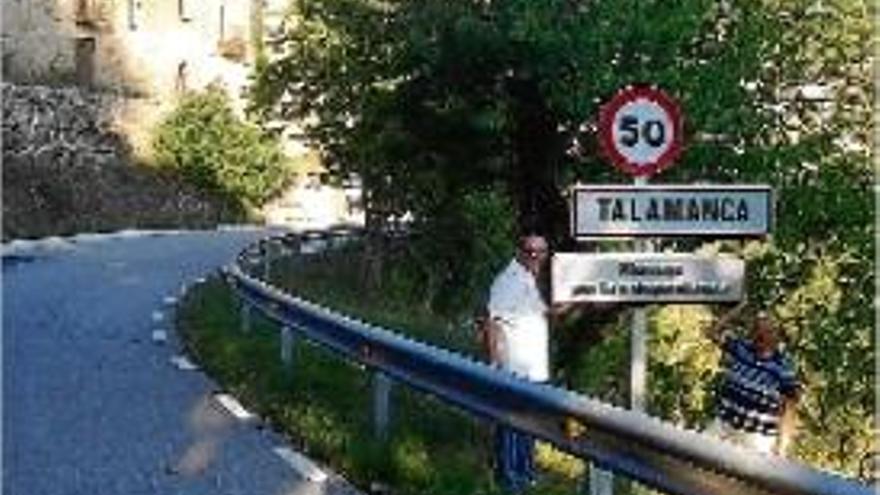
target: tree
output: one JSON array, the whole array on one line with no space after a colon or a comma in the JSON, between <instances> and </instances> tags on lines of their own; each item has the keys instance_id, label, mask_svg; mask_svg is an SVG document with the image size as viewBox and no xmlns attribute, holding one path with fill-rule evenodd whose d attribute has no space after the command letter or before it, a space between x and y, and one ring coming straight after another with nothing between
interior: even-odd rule
<instances>
[{"instance_id":1,"label":"tree","mask_svg":"<svg viewBox=\"0 0 880 495\"><path fill-rule=\"evenodd\" d=\"M490 189L510 196L519 218L537 215L557 246L571 245L563 190L574 181L597 182L625 181L596 153L595 120L599 105L623 85L640 82L656 83L680 101L686 116L687 150L678 164L655 180L770 183L779 196L778 226L770 243L723 243L712 248L739 253L749 261L750 298L771 301L786 330L809 388L801 410L806 432L797 444L799 458L858 475L858 457L869 451L873 342L870 338L873 276L869 135L872 88L870 81L870 11L865 0L705 0L659 1L517 0L311 0L295 2L283 57L261 67L255 80L253 110L266 118L279 117L305 121L306 133L334 174L358 173L364 180L370 226L409 212L416 232L429 233L429 245L413 246L414 253L433 253L419 266L439 294L455 284L445 275L459 267L473 231L459 228L463 196ZM708 414L692 412L680 397L685 382L703 378L714 364L702 360L675 361L669 346L657 346L652 358L658 379L657 413L696 427ZM700 317L691 313L685 320L663 317L665 309L654 319L657 338L699 339L677 328L696 328ZM444 250L430 249L438 238L449 241ZM680 372L661 372L672 361Z\"/></svg>"},{"instance_id":2,"label":"tree","mask_svg":"<svg viewBox=\"0 0 880 495\"><path fill-rule=\"evenodd\" d=\"M157 162L162 166L178 171L187 181L204 190L226 200L237 209L245 211L262 204L283 189L290 176L290 170L286 168L283 155L277 142L254 125L241 121L234 113L223 90L209 88L204 92L187 95L173 112L157 126L154 141Z\"/></svg>"}]
</instances>

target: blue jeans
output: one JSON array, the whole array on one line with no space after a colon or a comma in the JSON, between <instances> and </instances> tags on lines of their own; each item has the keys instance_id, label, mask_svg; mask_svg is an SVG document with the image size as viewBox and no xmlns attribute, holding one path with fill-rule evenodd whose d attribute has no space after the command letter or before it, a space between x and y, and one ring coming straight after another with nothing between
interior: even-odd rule
<instances>
[{"instance_id":1,"label":"blue jeans","mask_svg":"<svg viewBox=\"0 0 880 495\"><path fill-rule=\"evenodd\" d=\"M534 439L529 435L497 424L495 436L495 469L496 479L504 490L509 493L520 493L531 484L535 477L534 460Z\"/></svg>"}]
</instances>

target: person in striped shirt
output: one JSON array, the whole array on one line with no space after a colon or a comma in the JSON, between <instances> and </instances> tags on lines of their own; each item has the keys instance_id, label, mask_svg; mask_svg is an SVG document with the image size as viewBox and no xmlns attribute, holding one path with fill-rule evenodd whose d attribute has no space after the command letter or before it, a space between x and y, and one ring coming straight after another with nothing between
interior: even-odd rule
<instances>
[{"instance_id":1,"label":"person in striped shirt","mask_svg":"<svg viewBox=\"0 0 880 495\"><path fill-rule=\"evenodd\" d=\"M789 357L779 345L777 330L769 314L761 311L753 319L750 338L738 337L728 330L731 323L746 305L744 301L720 319L711 329L708 336L721 347L723 353L721 377L716 398L716 418L710 430L718 436L765 453L784 455L794 434L795 412L801 386Z\"/></svg>"}]
</instances>

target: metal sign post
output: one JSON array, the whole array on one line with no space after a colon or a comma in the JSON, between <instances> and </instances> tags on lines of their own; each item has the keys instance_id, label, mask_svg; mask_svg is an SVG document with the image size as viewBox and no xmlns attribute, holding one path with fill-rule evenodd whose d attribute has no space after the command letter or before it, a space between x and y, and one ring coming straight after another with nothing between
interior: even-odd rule
<instances>
[{"instance_id":1,"label":"metal sign post","mask_svg":"<svg viewBox=\"0 0 880 495\"><path fill-rule=\"evenodd\" d=\"M678 103L658 88L644 85L628 86L616 94L601 108L599 119L599 140L603 151L616 167L633 176L636 187L646 185L648 176L655 174L673 164L681 152L683 140L681 112ZM630 405L633 410L644 412L647 356L646 329L646 309L640 306L633 310L631 325L631 360ZM602 479L604 475L598 476L595 483L591 473L591 493L612 494L612 483ZM651 241L637 240L635 247L636 252L652 251Z\"/></svg>"},{"instance_id":2,"label":"metal sign post","mask_svg":"<svg viewBox=\"0 0 880 495\"><path fill-rule=\"evenodd\" d=\"M638 306L633 310L631 324L631 343L630 396L630 409L644 413L645 407L645 396L647 369L647 315L645 306ZM635 243L635 252L648 252L653 251L653 245L651 241L638 239ZM645 185L648 181L643 178L635 178L635 185Z\"/></svg>"},{"instance_id":3,"label":"metal sign post","mask_svg":"<svg viewBox=\"0 0 880 495\"><path fill-rule=\"evenodd\" d=\"M599 132L602 149L615 166L634 177L634 187L646 187L648 177L672 165L681 153L683 138L683 127L680 108L677 102L659 88L645 85L634 85L621 90L604 105L600 112ZM630 405L633 410L644 411L647 356L646 333L646 309L640 306L633 310L631 325L631 358ZM654 249L651 241L637 240L635 244L635 252L649 252Z\"/></svg>"},{"instance_id":4,"label":"metal sign post","mask_svg":"<svg viewBox=\"0 0 880 495\"><path fill-rule=\"evenodd\" d=\"M644 306L638 306L633 310L632 319L632 325L630 329L630 364L629 401L630 409L641 412L645 412L645 384L647 380L647 366L648 358L647 311ZM635 251L638 253L654 251L651 241L640 239L636 241ZM642 178L635 179L635 185L644 186L648 181Z\"/></svg>"}]
</instances>

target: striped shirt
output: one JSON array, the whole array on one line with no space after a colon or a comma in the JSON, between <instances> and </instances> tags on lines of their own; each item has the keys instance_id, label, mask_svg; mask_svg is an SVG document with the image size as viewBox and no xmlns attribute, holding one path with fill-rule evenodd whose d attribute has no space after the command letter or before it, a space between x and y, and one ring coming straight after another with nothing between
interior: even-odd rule
<instances>
[{"instance_id":1,"label":"striped shirt","mask_svg":"<svg viewBox=\"0 0 880 495\"><path fill-rule=\"evenodd\" d=\"M722 345L724 370L718 393L718 414L721 419L737 429L769 435L778 435L784 397L795 398L800 386L793 367L780 351L774 351L767 359L758 356L752 343L740 338L727 338Z\"/></svg>"}]
</instances>

